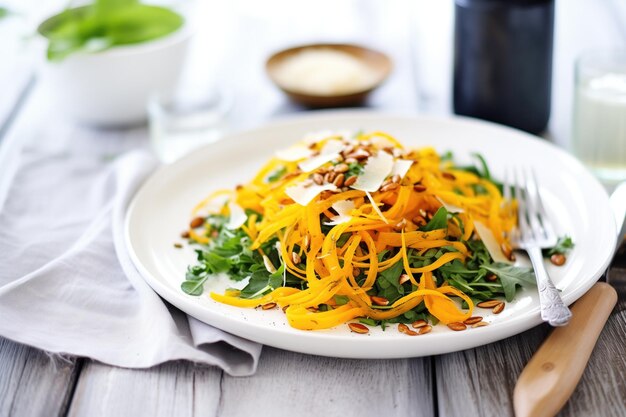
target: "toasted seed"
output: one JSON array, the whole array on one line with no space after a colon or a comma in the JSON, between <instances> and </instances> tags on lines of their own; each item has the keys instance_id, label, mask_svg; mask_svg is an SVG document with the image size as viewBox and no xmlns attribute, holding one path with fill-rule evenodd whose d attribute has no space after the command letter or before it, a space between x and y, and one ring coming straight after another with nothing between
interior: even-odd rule
<instances>
[{"instance_id":1,"label":"toasted seed","mask_svg":"<svg viewBox=\"0 0 626 417\"><path fill-rule=\"evenodd\" d=\"M420 327L418 331L418 334L421 335L428 333L432 331L432 326L430 325L425 325L427 326Z\"/></svg>"},{"instance_id":2,"label":"toasted seed","mask_svg":"<svg viewBox=\"0 0 626 417\"><path fill-rule=\"evenodd\" d=\"M181 232L181 238L185 239L189 239L190 235L189 231L188 230L184 230L186 231Z\"/></svg>"},{"instance_id":3,"label":"toasted seed","mask_svg":"<svg viewBox=\"0 0 626 417\"><path fill-rule=\"evenodd\" d=\"M395 175L391 178L391 182L394 183L400 183L401 179L400 175L397 174Z\"/></svg>"},{"instance_id":4,"label":"toasted seed","mask_svg":"<svg viewBox=\"0 0 626 417\"><path fill-rule=\"evenodd\" d=\"M397 158L401 157L402 155L402 150L397 148L394 148L393 151L393 156Z\"/></svg>"},{"instance_id":5,"label":"toasted seed","mask_svg":"<svg viewBox=\"0 0 626 417\"><path fill-rule=\"evenodd\" d=\"M356 277L360 275L361 271L359 268L353 268L353 276Z\"/></svg>"},{"instance_id":6,"label":"toasted seed","mask_svg":"<svg viewBox=\"0 0 626 417\"><path fill-rule=\"evenodd\" d=\"M304 249L308 249L310 241L310 238L308 234L307 234L303 236L302 244Z\"/></svg>"},{"instance_id":7,"label":"toasted seed","mask_svg":"<svg viewBox=\"0 0 626 417\"><path fill-rule=\"evenodd\" d=\"M425 219L421 216L417 216L412 219L412 222L418 226L422 226L426 224L427 223Z\"/></svg>"},{"instance_id":8,"label":"toasted seed","mask_svg":"<svg viewBox=\"0 0 626 417\"><path fill-rule=\"evenodd\" d=\"M353 158L357 160L361 160L366 159L370 156L370 153L364 149L359 149L354 152L346 156L348 157L345 158Z\"/></svg>"},{"instance_id":9,"label":"toasted seed","mask_svg":"<svg viewBox=\"0 0 626 417\"><path fill-rule=\"evenodd\" d=\"M322 185L324 181L324 178L322 174L318 173L314 173L313 176L313 181L318 185Z\"/></svg>"},{"instance_id":10,"label":"toasted seed","mask_svg":"<svg viewBox=\"0 0 626 417\"><path fill-rule=\"evenodd\" d=\"M418 333L414 331L409 329L409 327L402 323L398 324L398 331L402 333L410 336L414 336L418 335Z\"/></svg>"},{"instance_id":11,"label":"toasted seed","mask_svg":"<svg viewBox=\"0 0 626 417\"><path fill-rule=\"evenodd\" d=\"M553 254L550 258L551 263L557 266L561 266L565 263L566 259L565 255L558 253L557 254Z\"/></svg>"},{"instance_id":12,"label":"toasted seed","mask_svg":"<svg viewBox=\"0 0 626 417\"><path fill-rule=\"evenodd\" d=\"M380 306L385 306L389 304L389 300L383 297L375 296L371 296L370 298L373 304Z\"/></svg>"},{"instance_id":13,"label":"toasted seed","mask_svg":"<svg viewBox=\"0 0 626 417\"><path fill-rule=\"evenodd\" d=\"M513 256L513 251L511 245L510 246L507 242L503 242L500 246L503 253L507 258L511 259L512 254Z\"/></svg>"},{"instance_id":14,"label":"toasted seed","mask_svg":"<svg viewBox=\"0 0 626 417\"><path fill-rule=\"evenodd\" d=\"M414 328L421 328L428 325L428 324L425 320L422 319L414 321L411 325Z\"/></svg>"},{"instance_id":15,"label":"toasted seed","mask_svg":"<svg viewBox=\"0 0 626 417\"><path fill-rule=\"evenodd\" d=\"M320 198L323 200L330 198L333 194L333 192L329 190L324 190L326 191L322 191L321 195L320 193Z\"/></svg>"},{"instance_id":16,"label":"toasted seed","mask_svg":"<svg viewBox=\"0 0 626 417\"><path fill-rule=\"evenodd\" d=\"M205 221L203 217L196 217L192 219L190 223L190 228L197 228L203 225Z\"/></svg>"},{"instance_id":17,"label":"toasted seed","mask_svg":"<svg viewBox=\"0 0 626 417\"><path fill-rule=\"evenodd\" d=\"M400 285L401 285L409 281L410 279L409 275L407 274L401 274L398 281Z\"/></svg>"},{"instance_id":18,"label":"toasted seed","mask_svg":"<svg viewBox=\"0 0 626 417\"><path fill-rule=\"evenodd\" d=\"M342 187L343 183L344 183L345 175L342 173L341 173L337 175L333 182L333 184L339 188Z\"/></svg>"},{"instance_id":19,"label":"toasted seed","mask_svg":"<svg viewBox=\"0 0 626 417\"><path fill-rule=\"evenodd\" d=\"M292 252L291 257L294 264L296 265L301 263L301 258L299 254L295 252Z\"/></svg>"},{"instance_id":20,"label":"toasted seed","mask_svg":"<svg viewBox=\"0 0 626 417\"><path fill-rule=\"evenodd\" d=\"M403 219L394 226L394 229L397 231L401 231L406 227L407 223L406 219L403 218Z\"/></svg>"},{"instance_id":21,"label":"toasted seed","mask_svg":"<svg viewBox=\"0 0 626 417\"><path fill-rule=\"evenodd\" d=\"M265 255L263 255L264 266L269 273L274 273L276 272L276 268L275 267L272 263L270 259Z\"/></svg>"},{"instance_id":22,"label":"toasted seed","mask_svg":"<svg viewBox=\"0 0 626 417\"><path fill-rule=\"evenodd\" d=\"M461 331L466 330L467 326L464 324L460 322L452 322L454 323L450 323L447 325L451 330L456 331Z\"/></svg>"},{"instance_id":23,"label":"toasted seed","mask_svg":"<svg viewBox=\"0 0 626 417\"><path fill-rule=\"evenodd\" d=\"M357 178L357 176L351 176L347 178L346 178L343 184L345 186L351 186L356 182Z\"/></svg>"},{"instance_id":24,"label":"toasted seed","mask_svg":"<svg viewBox=\"0 0 626 417\"><path fill-rule=\"evenodd\" d=\"M455 180L456 178L452 173L446 172L442 172L442 177L451 180Z\"/></svg>"},{"instance_id":25,"label":"toasted seed","mask_svg":"<svg viewBox=\"0 0 626 417\"><path fill-rule=\"evenodd\" d=\"M355 146L351 145L348 144L342 151L341 153L345 155L347 155L353 152L355 148L353 147Z\"/></svg>"},{"instance_id":26,"label":"toasted seed","mask_svg":"<svg viewBox=\"0 0 626 417\"><path fill-rule=\"evenodd\" d=\"M334 171L338 173L344 173L348 171L349 170L349 166L348 165L344 163L340 163L334 167Z\"/></svg>"},{"instance_id":27,"label":"toasted seed","mask_svg":"<svg viewBox=\"0 0 626 417\"><path fill-rule=\"evenodd\" d=\"M399 184L395 183L390 183L381 187L380 191L383 192L391 191L396 189L399 188Z\"/></svg>"},{"instance_id":28,"label":"toasted seed","mask_svg":"<svg viewBox=\"0 0 626 417\"><path fill-rule=\"evenodd\" d=\"M472 328L475 328L487 326L490 323L483 321L481 321L477 323L473 325L472 324Z\"/></svg>"},{"instance_id":29,"label":"toasted seed","mask_svg":"<svg viewBox=\"0 0 626 417\"><path fill-rule=\"evenodd\" d=\"M472 325L482 321L482 317L480 316L474 316L465 320L463 323L467 325Z\"/></svg>"},{"instance_id":30,"label":"toasted seed","mask_svg":"<svg viewBox=\"0 0 626 417\"><path fill-rule=\"evenodd\" d=\"M496 281L498 277L497 276L496 274L491 273L487 275L486 278L487 281L492 282Z\"/></svg>"},{"instance_id":31,"label":"toasted seed","mask_svg":"<svg viewBox=\"0 0 626 417\"><path fill-rule=\"evenodd\" d=\"M486 308L486 309L495 307L496 306L502 302L498 300L487 300L485 301L479 302L477 305L477 307L482 308Z\"/></svg>"},{"instance_id":32,"label":"toasted seed","mask_svg":"<svg viewBox=\"0 0 626 417\"><path fill-rule=\"evenodd\" d=\"M352 332L353 332L361 334L366 334L370 331L369 330L365 325L358 323L348 323L348 326Z\"/></svg>"},{"instance_id":33,"label":"toasted seed","mask_svg":"<svg viewBox=\"0 0 626 417\"><path fill-rule=\"evenodd\" d=\"M418 192L422 192L426 191L427 187L421 184L415 184L413 187L414 191Z\"/></svg>"},{"instance_id":34,"label":"toasted seed","mask_svg":"<svg viewBox=\"0 0 626 417\"><path fill-rule=\"evenodd\" d=\"M303 187L307 188L313 185L313 183L314 183L312 179L306 179L301 183Z\"/></svg>"},{"instance_id":35,"label":"toasted seed","mask_svg":"<svg viewBox=\"0 0 626 417\"><path fill-rule=\"evenodd\" d=\"M492 311L494 315L495 314L499 314L503 311L505 307L505 303L501 302L501 303L495 306Z\"/></svg>"},{"instance_id":36,"label":"toasted seed","mask_svg":"<svg viewBox=\"0 0 626 417\"><path fill-rule=\"evenodd\" d=\"M314 313L318 311L319 309L319 308L312 306L311 307L307 307L306 310L310 311L308 312L312 312Z\"/></svg>"},{"instance_id":37,"label":"toasted seed","mask_svg":"<svg viewBox=\"0 0 626 417\"><path fill-rule=\"evenodd\" d=\"M357 159L355 158L350 157L346 157L344 161L347 164L349 164L357 162Z\"/></svg>"},{"instance_id":38,"label":"toasted seed","mask_svg":"<svg viewBox=\"0 0 626 417\"><path fill-rule=\"evenodd\" d=\"M324 178L325 182L332 183L334 180L336 176L336 173L333 171L329 171L325 176Z\"/></svg>"},{"instance_id":39,"label":"toasted seed","mask_svg":"<svg viewBox=\"0 0 626 417\"><path fill-rule=\"evenodd\" d=\"M274 302L270 302L270 303L263 304L262 307L263 310L269 310L274 308L278 305Z\"/></svg>"},{"instance_id":40,"label":"toasted seed","mask_svg":"<svg viewBox=\"0 0 626 417\"><path fill-rule=\"evenodd\" d=\"M284 312L285 314L288 307L289 309L289 305L286 305L282 307L283 314Z\"/></svg>"},{"instance_id":41,"label":"toasted seed","mask_svg":"<svg viewBox=\"0 0 626 417\"><path fill-rule=\"evenodd\" d=\"M179 243L174 243L174 247L178 249L184 248L183 247L183 245Z\"/></svg>"}]
</instances>

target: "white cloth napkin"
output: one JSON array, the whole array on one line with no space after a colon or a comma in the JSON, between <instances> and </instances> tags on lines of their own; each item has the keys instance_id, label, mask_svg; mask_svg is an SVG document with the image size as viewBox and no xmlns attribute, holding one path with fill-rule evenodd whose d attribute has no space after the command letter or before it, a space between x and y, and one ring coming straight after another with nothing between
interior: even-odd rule
<instances>
[{"instance_id":1,"label":"white cloth napkin","mask_svg":"<svg viewBox=\"0 0 626 417\"><path fill-rule=\"evenodd\" d=\"M56 155L31 153L23 155L0 215L0 336L51 352L89 357L108 364L134 368L148 367L170 360L182 359L218 366L231 375L243 376L255 373L262 346L237 337L195 320L164 302L143 280L128 257L123 237L123 222L126 209L135 191L157 164L152 156L142 151L134 151L107 162L93 158L67 154Z\"/></svg>"}]
</instances>

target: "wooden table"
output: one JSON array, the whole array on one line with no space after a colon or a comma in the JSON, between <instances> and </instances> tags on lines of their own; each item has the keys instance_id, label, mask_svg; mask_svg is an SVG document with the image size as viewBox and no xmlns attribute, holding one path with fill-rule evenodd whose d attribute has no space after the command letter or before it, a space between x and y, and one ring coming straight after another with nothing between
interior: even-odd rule
<instances>
[{"instance_id":1,"label":"wooden table","mask_svg":"<svg viewBox=\"0 0 626 417\"><path fill-rule=\"evenodd\" d=\"M347 360L306 355L265 347L256 376L234 379L218 369L184 362L173 362L145 370L120 369L82 358L50 359L44 352L0 338L0 416L170 416L175 415L272 416L491 416L512 415L512 391L520 371L550 330L542 325L515 337L467 351L431 357L396 360ZM389 110L443 114L450 113L452 2L393 0L387 2L326 0L307 3L272 0L261 2L244 1L204 3L198 16L205 17L194 50L192 80L217 80L236 98L231 122L236 129L257 125L274 116L303 110L290 105L268 81L263 71L263 61L271 51L293 44L312 41L352 41L364 43L388 52L396 64L393 76L372 98L369 106ZM32 76L32 60L21 57L10 62L14 72L0 81L6 93L0 97L0 132L2 136L0 188L0 208L9 183L11 166L24 142L52 146L52 135L103 137L118 144L116 150L147 145L147 132L143 128L122 132L91 131L58 122L58 115L45 106L45 94ZM567 144L572 88L572 61L579 51L593 45L610 46L620 42L620 34L612 1L600 3L579 0L557 3L553 115L547 136L562 146ZM626 416L626 267L611 280L620 292L620 301L601 336L582 381L561 414L565 416ZM47 124L54 119L55 129L51 132Z\"/></svg>"}]
</instances>

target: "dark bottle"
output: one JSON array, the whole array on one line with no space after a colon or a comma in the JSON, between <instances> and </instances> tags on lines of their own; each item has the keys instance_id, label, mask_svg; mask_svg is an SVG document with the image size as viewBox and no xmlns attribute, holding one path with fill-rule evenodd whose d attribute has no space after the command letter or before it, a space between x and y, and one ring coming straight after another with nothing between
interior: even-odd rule
<instances>
[{"instance_id":1,"label":"dark bottle","mask_svg":"<svg viewBox=\"0 0 626 417\"><path fill-rule=\"evenodd\" d=\"M455 0L454 86L453 91L454 111L458 114L484 119L508 125L533 133L538 133L545 130L550 115L554 12L554 0Z\"/></svg>"}]
</instances>

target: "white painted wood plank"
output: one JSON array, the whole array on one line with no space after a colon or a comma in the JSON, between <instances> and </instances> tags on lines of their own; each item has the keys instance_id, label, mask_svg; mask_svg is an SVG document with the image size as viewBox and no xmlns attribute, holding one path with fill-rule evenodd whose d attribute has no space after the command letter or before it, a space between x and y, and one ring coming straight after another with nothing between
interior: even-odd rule
<instances>
[{"instance_id":1,"label":"white painted wood plank","mask_svg":"<svg viewBox=\"0 0 626 417\"><path fill-rule=\"evenodd\" d=\"M277 417L304 416L386 416L430 416L434 414L431 386L430 359L376 360L349 360L298 354L265 347L257 374L247 378L236 378L225 376L222 385L222 397L218 415L225 417L271 416Z\"/></svg>"},{"instance_id":2,"label":"white painted wood plank","mask_svg":"<svg viewBox=\"0 0 626 417\"><path fill-rule=\"evenodd\" d=\"M206 416L214 416L219 405L221 372L218 368L197 365L187 362L172 362L148 369L136 370L113 367L91 361L85 365L80 376L68 415L72 417L128 416L165 417L175 416L179 417L199 415Z\"/></svg>"},{"instance_id":3,"label":"white painted wood plank","mask_svg":"<svg viewBox=\"0 0 626 417\"><path fill-rule=\"evenodd\" d=\"M44 353L38 350L0 338L0 416L17 416L21 417L38 416L59 416L64 415L80 366L74 361L57 359L53 360Z\"/></svg>"}]
</instances>

